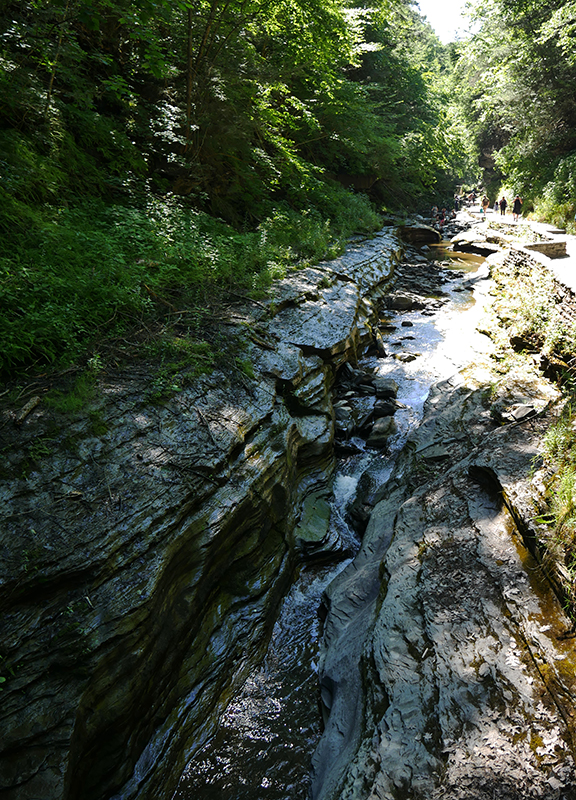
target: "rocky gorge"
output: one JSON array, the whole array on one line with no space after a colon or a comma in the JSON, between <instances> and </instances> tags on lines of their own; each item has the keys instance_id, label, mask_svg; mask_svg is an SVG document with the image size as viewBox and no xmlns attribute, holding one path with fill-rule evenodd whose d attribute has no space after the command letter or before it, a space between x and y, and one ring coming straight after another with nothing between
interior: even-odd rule
<instances>
[{"instance_id":1,"label":"rocky gorge","mask_svg":"<svg viewBox=\"0 0 576 800\"><path fill-rule=\"evenodd\" d=\"M551 466L542 457L547 431L563 410L562 394L541 372L555 361L550 352L514 356L510 341L518 340L516 319L506 318L507 356L499 350L433 387L427 399L421 425L414 430L370 514L359 554L328 588L325 597L327 617L319 670L326 729L314 756L312 797L326 799L395 798L575 798L574 705L576 682L573 624L562 608L567 595L561 589L563 568L547 561L542 519ZM509 292L515 281L528 283L547 271L546 260L535 260L521 242L490 249L489 270L500 278L492 293ZM565 287L554 287L558 315L570 319L575 296ZM477 227L452 241L482 248L491 237ZM497 339L498 315L492 315L490 335Z\"/></svg>"},{"instance_id":2,"label":"rocky gorge","mask_svg":"<svg viewBox=\"0 0 576 800\"><path fill-rule=\"evenodd\" d=\"M149 396L154 375L142 365L97 375L97 391L87 407L74 414L56 413L33 386L17 407L4 407L2 425L4 460L0 492L5 516L1 532L2 686L0 781L3 796L13 798L170 797L190 754L213 732L220 712L265 649L278 606L301 559L329 553L338 543L325 542L328 512L326 497L334 462L331 389L336 371L372 339L371 324L376 321L374 298L389 279L401 248L395 235L387 232L354 246L339 261L297 272L274 288L268 301L235 308L224 322L229 346L241 336L243 357L249 357L251 378L234 363L154 402Z\"/></svg>"},{"instance_id":3,"label":"rocky gorge","mask_svg":"<svg viewBox=\"0 0 576 800\"><path fill-rule=\"evenodd\" d=\"M328 498L336 451L347 452L359 437L380 450L394 434L394 415L401 405L393 381L361 366L366 351L385 361L419 358L408 348L389 354L385 335L391 313L417 308L430 316L443 307L444 268L424 255L423 241L439 237L423 225L410 226L399 235L388 228L369 242L355 241L340 259L297 272L274 286L268 301L235 306L223 324L248 357L251 369L222 368L152 402L148 392L151 374L141 367L98 374L98 393L84 412L64 418L40 400L23 416L24 404L3 407L1 433L5 455L0 491L6 516L0 535L2 557L1 724L0 785L6 798L170 798L186 762L214 732L220 714L265 650L279 605L300 563L352 556L349 543L330 538ZM326 591L325 636L319 671L325 730L313 759L313 798L574 797L573 731L574 656L571 624L537 569L535 518L543 502L544 468L539 461L543 437L562 407L561 393L539 372L537 359L506 363L486 359L433 388L426 403L423 422L411 435L388 482L354 503L355 526L363 535L359 552ZM519 258L517 249L498 247L496 258Z\"/></svg>"}]
</instances>

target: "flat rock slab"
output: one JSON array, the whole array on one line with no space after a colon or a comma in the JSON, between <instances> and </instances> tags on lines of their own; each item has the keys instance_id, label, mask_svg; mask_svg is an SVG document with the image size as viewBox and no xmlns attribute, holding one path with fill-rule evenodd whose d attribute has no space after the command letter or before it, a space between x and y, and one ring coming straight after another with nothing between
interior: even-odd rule
<instances>
[{"instance_id":1,"label":"flat rock slab","mask_svg":"<svg viewBox=\"0 0 576 800\"><path fill-rule=\"evenodd\" d=\"M575 778L572 756L571 725L567 726L557 705L569 715L569 702L576 685L571 665L566 676L567 659L573 659L573 646L559 648L556 636L568 628L558 605L551 616L548 602L540 599L522 565L523 549L512 536L513 524L508 512L457 470L446 483L411 499L401 509L395 527L395 540L384 562L389 581L369 649L374 663L373 679L389 705L384 714L374 720L379 745L370 754L380 766L371 789L378 798L396 797L398 789L432 798L458 798L504 796L521 798L538 787L540 794L550 789L549 778L554 775L565 789ZM356 777L365 764L362 758L351 771ZM354 783L341 797L355 797Z\"/></svg>"},{"instance_id":2,"label":"flat rock slab","mask_svg":"<svg viewBox=\"0 0 576 800\"><path fill-rule=\"evenodd\" d=\"M414 224L412 225L399 226L398 230L402 238L406 241L417 244L426 243L430 243L441 242L442 236L439 231L432 227L424 224Z\"/></svg>"},{"instance_id":3,"label":"flat rock slab","mask_svg":"<svg viewBox=\"0 0 576 800\"><path fill-rule=\"evenodd\" d=\"M567 253L566 246L566 241L553 241L549 242L541 242L524 245L526 249L539 252L553 259L566 257Z\"/></svg>"},{"instance_id":4,"label":"flat rock slab","mask_svg":"<svg viewBox=\"0 0 576 800\"><path fill-rule=\"evenodd\" d=\"M342 331L353 331L360 312L361 294L357 286L350 282L339 282L321 291L318 299L306 301L300 305L286 308L276 315L270 325L271 329L285 342L325 354L332 354L345 351L350 344L348 340L342 336Z\"/></svg>"},{"instance_id":5,"label":"flat rock slab","mask_svg":"<svg viewBox=\"0 0 576 800\"><path fill-rule=\"evenodd\" d=\"M372 310L365 300L366 295L377 291L379 286L388 279L400 252L397 238L394 233L385 230L368 241L364 240L350 244L340 257L294 274L274 284L271 291L271 300L267 303L270 319L261 318L262 328L270 336L288 346L302 348L306 353L313 352L328 358L337 355L355 356L355 350L361 338L371 338L368 320Z\"/></svg>"},{"instance_id":6,"label":"flat rock slab","mask_svg":"<svg viewBox=\"0 0 576 800\"><path fill-rule=\"evenodd\" d=\"M401 252L396 235L392 231L384 230L377 234L370 240L363 239L350 243L343 255L329 262L321 262L320 267L326 267L341 279L352 281L364 292L371 291L390 275L394 260L398 258Z\"/></svg>"}]
</instances>

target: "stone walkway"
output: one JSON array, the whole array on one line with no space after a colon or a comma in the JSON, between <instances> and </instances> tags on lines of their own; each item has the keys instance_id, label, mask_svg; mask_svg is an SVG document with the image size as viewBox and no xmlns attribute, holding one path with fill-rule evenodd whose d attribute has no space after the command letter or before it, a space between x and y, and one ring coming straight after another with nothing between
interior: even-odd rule
<instances>
[{"instance_id":1,"label":"stone walkway","mask_svg":"<svg viewBox=\"0 0 576 800\"><path fill-rule=\"evenodd\" d=\"M567 255L562 258L552 259L537 252L530 250L530 255L544 264L552 271L559 282L576 293L576 236L559 231L553 225L534 221L523 218L517 223L513 221L511 214L507 214L503 217L489 209L486 216L488 221L498 221L521 227L526 226L550 240L555 241L566 241L566 247ZM483 219L479 206L473 206L464 209L458 213L468 215L477 220Z\"/></svg>"}]
</instances>

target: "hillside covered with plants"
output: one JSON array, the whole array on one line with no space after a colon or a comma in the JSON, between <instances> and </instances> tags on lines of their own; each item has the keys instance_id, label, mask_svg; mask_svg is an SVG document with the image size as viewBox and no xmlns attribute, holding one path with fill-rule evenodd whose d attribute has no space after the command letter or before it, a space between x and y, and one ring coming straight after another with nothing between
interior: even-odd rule
<instances>
[{"instance_id":1,"label":"hillside covered with plants","mask_svg":"<svg viewBox=\"0 0 576 800\"><path fill-rule=\"evenodd\" d=\"M470 168L467 140L448 100L455 48L443 46L409 0L391 3L383 0L369 7L332 0L37 0L28 2L0 2L0 303L1 373L5 379L29 369L53 369L96 355L111 341L139 346L164 336L196 340L216 298L258 293L289 268L338 252L349 235L379 228L382 210L427 207L433 196L450 196L454 185Z\"/></svg>"},{"instance_id":2,"label":"hillside covered with plants","mask_svg":"<svg viewBox=\"0 0 576 800\"><path fill-rule=\"evenodd\" d=\"M534 211L536 216L559 225L572 227L576 210L576 97L572 88L576 79L576 50L574 43L576 28L576 3L563 0L488 0L477 5L475 11L476 34L461 49L455 77L459 97L470 134L485 172L485 180L493 195L500 189L514 196L517 192L524 198L524 212Z\"/></svg>"}]
</instances>

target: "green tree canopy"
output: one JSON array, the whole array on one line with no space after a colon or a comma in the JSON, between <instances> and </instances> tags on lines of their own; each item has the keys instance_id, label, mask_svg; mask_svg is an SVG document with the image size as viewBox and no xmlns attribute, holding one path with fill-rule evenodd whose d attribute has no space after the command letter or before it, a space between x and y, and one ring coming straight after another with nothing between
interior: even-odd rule
<instances>
[{"instance_id":1,"label":"green tree canopy","mask_svg":"<svg viewBox=\"0 0 576 800\"><path fill-rule=\"evenodd\" d=\"M121 331L138 315L173 313L237 282L248 291L290 266L333 253L346 235L378 225L376 209L428 205L436 192L450 194L469 164L462 127L448 97L452 58L408 0L381 0L371 5L329 0L5 0L0 3L0 225L3 235L0 256L0 300L4 309L5 365L55 359L62 352L78 353L108 319Z\"/></svg>"}]
</instances>

